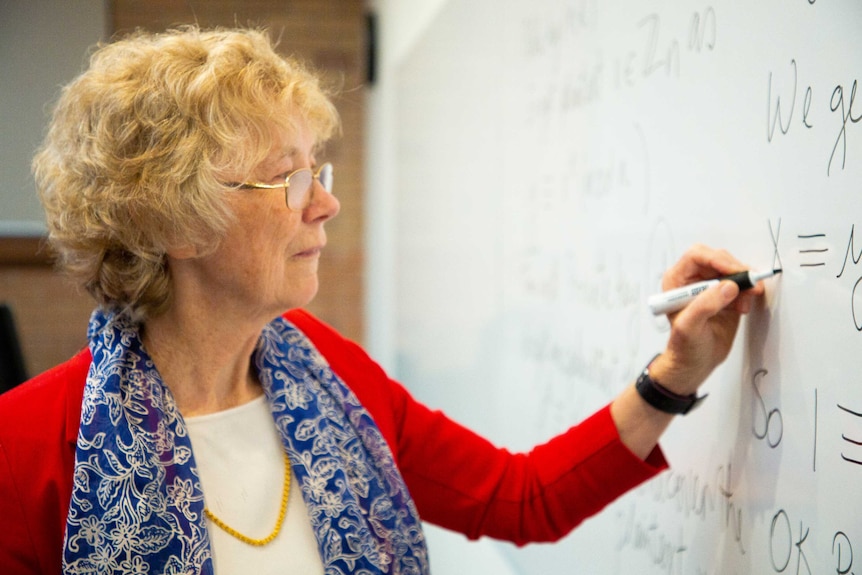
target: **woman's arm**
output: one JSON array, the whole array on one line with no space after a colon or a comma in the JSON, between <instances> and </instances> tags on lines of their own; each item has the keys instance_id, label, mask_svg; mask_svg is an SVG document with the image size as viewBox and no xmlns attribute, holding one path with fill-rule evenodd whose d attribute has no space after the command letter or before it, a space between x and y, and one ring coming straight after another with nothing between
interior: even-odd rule
<instances>
[{"instance_id":1,"label":"woman's arm","mask_svg":"<svg viewBox=\"0 0 862 575\"><path fill-rule=\"evenodd\" d=\"M677 395L686 396L694 394L716 366L725 360L731 349L741 316L750 310L753 298L763 295L764 290L762 284L741 293L736 283L724 281L703 292L685 308L668 316L671 323L671 331L665 350L649 366L650 378ZM611 412L623 443L642 458L650 453L674 417L650 406L631 384L612 403ZM712 249L702 245L695 245L663 276L662 288L668 290L699 281L724 276L746 268L726 251Z\"/></svg>"},{"instance_id":2,"label":"woman's arm","mask_svg":"<svg viewBox=\"0 0 862 575\"><path fill-rule=\"evenodd\" d=\"M484 438L415 400L403 386L392 380L360 347L303 311L292 311L286 317L308 335L336 372L354 392L372 416L391 449L422 519L474 538L488 536L520 544L558 539L620 495L664 469L667 464L657 448L644 461L622 443L608 406L547 443L537 446L528 453L513 453L497 447Z\"/></svg>"},{"instance_id":3,"label":"woman's arm","mask_svg":"<svg viewBox=\"0 0 862 575\"><path fill-rule=\"evenodd\" d=\"M417 401L401 385L391 379L356 345L304 312L292 312L286 316L305 332L369 411L389 444L422 518L474 538L488 536L518 543L557 540L622 494L668 466L656 444L673 417L648 405L630 385L613 403L552 440L525 453L510 453ZM672 329L666 349L651 365L650 375L679 396L693 394L706 377L728 355L741 315L750 307L750 299L762 293L762 286L740 295L736 284L728 281L700 295L688 307L671 317ZM695 245L664 277L665 289L742 270L742 265L726 253Z\"/></svg>"}]
</instances>

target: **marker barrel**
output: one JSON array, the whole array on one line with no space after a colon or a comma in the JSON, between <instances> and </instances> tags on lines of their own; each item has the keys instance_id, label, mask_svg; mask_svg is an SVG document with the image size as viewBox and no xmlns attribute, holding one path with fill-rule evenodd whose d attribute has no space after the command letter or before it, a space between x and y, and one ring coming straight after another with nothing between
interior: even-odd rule
<instances>
[{"instance_id":1,"label":"marker barrel","mask_svg":"<svg viewBox=\"0 0 862 575\"><path fill-rule=\"evenodd\" d=\"M729 275L721 278L703 281L653 295L648 299L647 304L654 315L661 315L675 312L683 308L699 294L714 285L724 280L730 280L737 284L742 291L753 288L759 280L765 279L781 272L780 268L757 272L749 270Z\"/></svg>"},{"instance_id":2,"label":"marker barrel","mask_svg":"<svg viewBox=\"0 0 862 575\"><path fill-rule=\"evenodd\" d=\"M719 279L712 279L692 284L657 294L650 297L647 302L650 309L654 315L662 315L675 312L683 308L698 295L713 285L719 283Z\"/></svg>"}]
</instances>

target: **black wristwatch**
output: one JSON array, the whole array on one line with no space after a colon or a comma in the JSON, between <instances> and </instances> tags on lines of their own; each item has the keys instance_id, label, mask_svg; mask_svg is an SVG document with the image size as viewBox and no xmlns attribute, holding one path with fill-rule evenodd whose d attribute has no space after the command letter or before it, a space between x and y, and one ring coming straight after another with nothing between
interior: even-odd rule
<instances>
[{"instance_id":1,"label":"black wristwatch","mask_svg":"<svg viewBox=\"0 0 862 575\"><path fill-rule=\"evenodd\" d=\"M694 394L684 396L672 392L650 377L649 368L658 355L650 361L636 381L636 388L640 396L651 406L663 412L673 414L687 414L696 407L705 399L706 395L698 397Z\"/></svg>"}]
</instances>

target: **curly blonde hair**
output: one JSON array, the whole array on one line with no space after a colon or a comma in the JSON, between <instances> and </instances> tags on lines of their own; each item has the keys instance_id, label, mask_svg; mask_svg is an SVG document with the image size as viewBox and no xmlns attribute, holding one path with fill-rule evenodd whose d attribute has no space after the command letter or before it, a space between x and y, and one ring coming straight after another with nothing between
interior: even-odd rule
<instances>
[{"instance_id":1,"label":"curly blonde hair","mask_svg":"<svg viewBox=\"0 0 862 575\"><path fill-rule=\"evenodd\" d=\"M58 255L60 265L102 305L120 307L142 320L165 311L171 302L171 285L166 256L167 249L192 246L201 254L213 251L232 220L225 199L226 185L219 181L218 174L249 174L271 151L274 129L290 129L297 116L304 120L322 144L339 128L337 111L316 76L298 61L278 55L268 35L262 30L201 30L192 26L157 34L138 32L118 41L97 47L86 70L61 91L46 138L32 162L37 188L45 210L50 242Z\"/></svg>"}]
</instances>

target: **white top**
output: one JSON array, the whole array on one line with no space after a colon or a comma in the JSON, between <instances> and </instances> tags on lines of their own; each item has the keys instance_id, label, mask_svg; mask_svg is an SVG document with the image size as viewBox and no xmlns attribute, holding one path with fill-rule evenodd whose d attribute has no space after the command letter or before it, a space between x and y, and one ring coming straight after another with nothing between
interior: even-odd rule
<instances>
[{"instance_id":1,"label":"white top","mask_svg":"<svg viewBox=\"0 0 862 575\"><path fill-rule=\"evenodd\" d=\"M206 507L226 524L244 535L256 539L264 538L274 530L279 511L284 477L283 448L265 397L261 396L246 404L217 413L185 418L203 487ZM207 519L216 575L249 574L262 575L294 573L306 575L322 575L324 571L305 505L295 477L291 472L290 496L285 520L279 535L267 545L258 547L241 542Z\"/></svg>"}]
</instances>

